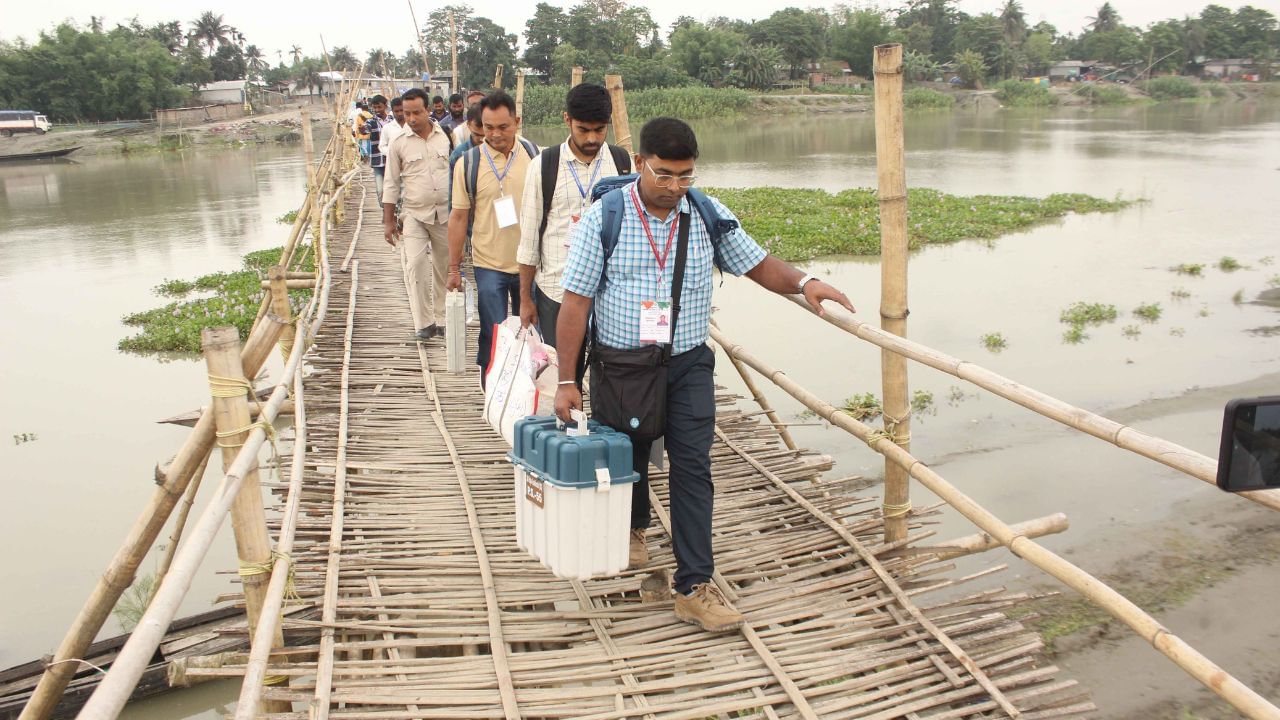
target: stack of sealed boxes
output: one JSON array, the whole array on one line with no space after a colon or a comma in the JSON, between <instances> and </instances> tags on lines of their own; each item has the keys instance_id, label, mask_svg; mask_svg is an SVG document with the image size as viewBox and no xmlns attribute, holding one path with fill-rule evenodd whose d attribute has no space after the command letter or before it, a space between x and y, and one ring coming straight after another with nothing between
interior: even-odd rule
<instances>
[{"instance_id":1,"label":"stack of sealed boxes","mask_svg":"<svg viewBox=\"0 0 1280 720\"><path fill-rule=\"evenodd\" d=\"M517 540L520 548L530 553L559 577L581 579L618 574L628 565L631 498L633 486L639 477L634 469L630 437L579 416L578 428L561 429L554 417L534 416L516 421L510 460L514 466Z\"/></svg>"}]
</instances>

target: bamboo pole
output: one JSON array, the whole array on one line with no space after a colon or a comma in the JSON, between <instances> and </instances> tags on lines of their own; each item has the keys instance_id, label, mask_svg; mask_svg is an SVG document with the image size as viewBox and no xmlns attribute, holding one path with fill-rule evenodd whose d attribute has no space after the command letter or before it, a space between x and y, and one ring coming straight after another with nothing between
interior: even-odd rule
<instances>
[{"instance_id":1,"label":"bamboo pole","mask_svg":"<svg viewBox=\"0 0 1280 720\"><path fill-rule=\"evenodd\" d=\"M412 4L412 0L406 0L409 7L414 28L419 47L420 54L422 58L422 68L423 74L429 76L430 70L425 45L421 28L416 19L416 13Z\"/></svg>"},{"instance_id":2,"label":"bamboo pole","mask_svg":"<svg viewBox=\"0 0 1280 720\"><path fill-rule=\"evenodd\" d=\"M495 89L501 89L502 85L504 65L500 63L496 65L493 87Z\"/></svg>"},{"instance_id":3,"label":"bamboo pole","mask_svg":"<svg viewBox=\"0 0 1280 720\"><path fill-rule=\"evenodd\" d=\"M570 88L575 87L583 82L584 69L580 66L573 66L571 74Z\"/></svg>"},{"instance_id":4,"label":"bamboo pole","mask_svg":"<svg viewBox=\"0 0 1280 720\"><path fill-rule=\"evenodd\" d=\"M876 148L881 239L881 326L885 331L901 337L907 336L907 265L908 261L907 208L903 132L902 45L888 44L875 47L874 66ZM910 448L910 408L906 359L889 351L881 351L884 432L906 451ZM883 510L885 518L885 540L890 542L906 538L907 518L911 510L908 477L904 469L886 459Z\"/></svg>"},{"instance_id":5,"label":"bamboo pole","mask_svg":"<svg viewBox=\"0 0 1280 720\"><path fill-rule=\"evenodd\" d=\"M612 104L612 124L614 136L614 145L624 148L630 153L634 152L631 134L629 128L629 120L622 75L606 75L605 80L605 86L610 96ZM575 85L581 82L581 68L575 68L578 81Z\"/></svg>"},{"instance_id":6,"label":"bamboo pole","mask_svg":"<svg viewBox=\"0 0 1280 720\"><path fill-rule=\"evenodd\" d=\"M929 552L938 554L940 558L951 559L987 551L1001 546L1001 543L986 532L981 532L939 543L932 547L912 547L913 552ZM1068 517L1062 513L1054 514L1009 526L1014 533L1030 538L1035 538L1065 532L1069 527Z\"/></svg>"},{"instance_id":7,"label":"bamboo pole","mask_svg":"<svg viewBox=\"0 0 1280 720\"><path fill-rule=\"evenodd\" d=\"M523 116L523 104L525 92L525 75L522 70L518 70L516 74L516 93L515 97L516 109L516 117L519 118Z\"/></svg>"},{"instance_id":8,"label":"bamboo pole","mask_svg":"<svg viewBox=\"0 0 1280 720\"><path fill-rule=\"evenodd\" d=\"M895 443L885 441L883 435L822 400L776 369L759 360L725 338L714 326L710 334L721 346L829 422L867 443L872 449L906 470L923 485L1016 555L1064 583L1127 625L1173 662L1248 717L1266 720L1280 720L1280 709L1229 674L1161 625L1142 609L1095 577L1017 532Z\"/></svg>"},{"instance_id":9,"label":"bamboo pole","mask_svg":"<svg viewBox=\"0 0 1280 720\"><path fill-rule=\"evenodd\" d=\"M318 234L318 226L320 219L319 207L321 190L319 186L315 157L314 138L310 115L310 109L305 107L300 110L301 118L301 130L306 168L308 191L306 213L312 222L312 235L314 239Z\"/></svg>"},{"instance_id":10,"label":"bamboo pole","mask_svg":"<svg viewBox=\"0 0 1280 720\"><path fill-rule=\"evenodd\" d=\"M316 279L288 278L280 278L282 290L310 289L315 287L317 283ZM274 282L270 279L260 281L260 287L265 290L272 290ZM275 296L270 296L273 304L273 312L274 310Z\"/></svg>"},{"instance_id":11,"label":"bamboo pole","mask_svg":"<svg viewBox=\"0 0 1280 720\"><path fill-rule=\"evenodd\" d=\"M451 52L451 69L452 73L451 82L451 93L457 93L459 88L457 53L457 45L456 26L454 14L450 10L449 17Z\"/></svg>"},{"instance_id":12,"label":"bamboo pole","mask_svg":"<svg viewBox=\"0 0 1280 720\"><path fill-rule=\"evenodd\" d=\"M208 463L208 455L196 471L187 487L164 553L157 570L151 594L152 598L161 584L171 565L181 539L188 518ZM208 408L203 408L200 413L206 412Z\"/></svg>"},{"instance_id":13,"label":"bamboo pole","mask_svg":"<svg viewBox=\"0 0 1280 720\"><path fill-rule=\"evenodd\" d=\"M165 469L156 468L155 477L158 487L100 578L65 635L21 715L19 720L44 720L50 716L77 669L77 664L63 661L80 658L94 639L122 594L133 582L138 568L155 541L197 471L207 459L214 443L214 425L212 415L207 413L198 421L182 447ZM256 375L264 363L284 326L277 317L268 316L267 320L256 324L242 352L241 361L247 375Z\"/></svg>"},{"instance_id":14,"label":"bamboo pole","mask_svg":"<svg viewBox=\"0 0 1280 720\"><path fill-rule=\"evenodd\" d=\"M1048 395L975 364L946 354L912 341L894 336L854 318L840 308L828 305L821 319L877 346L969 382L1045 417L1177 470L1216 487L1217 463L1211 458L1188 448L1130 427ZM1280 490L1272 489L1240 492L1235 494L1275 510L1280 510ZM795 304L816 315L804 300L798 297L789 297Z\"/></svg>"},{"instance_id":15,"label":"bamboo pole","mask_svg":"<svg viewBox=\"0 0 1280 720\"><path fill-rule=\"evenodd\" d=\"M268 288L270 292L272 312L278 317L287 319L288 323L287 331L281 333L279 345L282 356L287 359L291 353L294 337L295 322L288 292L289 288L288 283L293 282L307 283L306 287L314 287L316 280L288 280L286 267L280 265L273 265L268 270Z\"/></svg>"}]
</instances>

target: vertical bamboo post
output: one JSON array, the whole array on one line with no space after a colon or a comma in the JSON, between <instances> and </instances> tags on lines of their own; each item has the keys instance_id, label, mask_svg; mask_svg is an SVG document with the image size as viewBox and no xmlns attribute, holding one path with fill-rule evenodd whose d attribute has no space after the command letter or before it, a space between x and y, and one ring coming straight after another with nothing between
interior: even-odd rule
<instances>
[{"instance_id":1,"label":"vertical bamboo post","mask_svg":"<svg viewBox=\"0 0 1280 720\"><path fill-rule=\"evenodd\" d=\"M501 89L502 85L504 65L500 63L496 65L493 88L497 89Z\"/></svg>"},{"instance_id":2,"label":"vertical bamboo post","mask_svg":"<svg viewBox=\"0 0 1280 720\"><path fill-rule=\"evenodd\" d=\"M235 461L253 426L248 400L252 386L246 378L240 356L240 344L237 330L231 326L202 329L201 337L213 394L212 410L225 473ZM266 595L273 563L271 539L268 530L256 462L245 474L230 512L240 566L240 576L244 593L250 638L255 634ZM289 712L292 708L290 702L268 702L264 703L265 712ZM283 647L283 632L278 627L272 641L272 648Z\"/></svg>"},{"instance_id":3,"label":"vertical bamboo post","mask_svg":"<svg viewBox=\"0 0 1280 720\"><path fill-rule=\"evenodd\" d=\"M570 84L571 88L576 86L582 83L584 70L581 66L574 66L572 69Z\"/></svg>"},{"instance_id":4,"label":"vertical bamboo post","mask_svg":"<svg viewBox=\"0 0 1280 720\"><path fill-rule=\"evenodd\" d=\"M313 238L319 237L320 208L320 191L317 180L317 171L315 161L315 151L310 109L305 107L300 110L301 122L301 130L306 168L307 185L309 190L308 195L309 204L308 212L312 225L312 234Z\"/></svg>"},{"instance_id":5,"label":"vertical bamboo post","mask_svg":"<svg viewBox=\"0 0 1280 720\"><path fill-rule=\"evenodd\" d=\"M881 238L881 326L885 331L901 337L907 336L907 265L908 259L907 202L904 160L902 46L897 43L875 46L874 54L875 129ZM909 452L910 426L906 358L887 350L882 350L883 429L898 446ZM886 459L883 508L886 543L906 539L910 510L910 477L903 467Z\"/></svg>"},{"instance_id":6,"label":"vertical bamboo post","mask_svg":"<svg viewBox=\"0 0 1280 720\"><path fill-rule=\"evenodd\" d=\"M516 118L523 117L523 103L525 91L525 75L522 70L518 70L516 74L516 93L515 97L516 109Z\"/></svg>"},{"instance_id":7,"label":"vertical bamboo post","mask_svg":"<svg viewBox=\"0 0 1280 720\"><path fill-rule=\"evenodd\" d=\"M449 17L451 48L451 69L452 73L451 82L451 93L458 93L459 87L457 53L457 46L456 25L453 11L449 11Z\"/></svg>"},{"instance_id":8,"label":"vertical bamboo post","mask_svg":"<svg viewBox=\"0 0 1280 720\"><path fill-rule=\"evenodd\" d=\"M612 104L612 124L614 136L614 145L625 149L630 153L634 152L631 134L629 130L629 120L622 77L621 75L605 75L605 86L610 96ZM580 68L575 68L579 82L581 79Z\"/></svg>"},{"instance_id":9,"label":"vertical bamboo post","mask_svg":"<svg viewBox=\"0 0 1280 720\"><path fill-rule=\"evenodd\" d=\"M287 360L292 350L295 333L295 321L293 314L287 287L287 275L286 268L280 264L269 267L268 278L270 283L271 311L279 318L288 323L286 330L280 335L279 346L283 357Z\"/></svg>"},{"instance_id":10,"label":"vertical bamboo post","mask_svg":"<svg viewBox=\"0 0 1280 720\"><path fill-rule=\"evenodd\" d=\"M206 462L215 440L212 413L204 413L176 455L164 469L156 467L155 480L158 487L95 586L59 645L20 716L20 720L45 720L53 713L65 689L77 671L80 664L62 661L82 658L122 594L132 583L139 567L199 468ZM275 345L284 325L269 319L256 323L240 357L246 375L256 375Z\"/></svg>"}]
</instances>

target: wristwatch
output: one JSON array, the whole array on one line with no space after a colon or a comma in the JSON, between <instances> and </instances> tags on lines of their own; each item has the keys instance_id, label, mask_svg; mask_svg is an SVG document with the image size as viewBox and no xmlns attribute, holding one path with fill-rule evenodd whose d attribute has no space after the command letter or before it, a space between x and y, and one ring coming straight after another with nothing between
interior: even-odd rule
<instances>
[{"instance_id":1,"label":"wristwatch","mask_svg":"<svg viewBox=\"0 0 1280 720\"><path fill-rule=\"evenodd\" d=\"M805 286L810 282L818 280L818 278L810 274L807 274L802 277L798 283L797 288L799 294L803 294Z\"/></svg>"}]
</instances>

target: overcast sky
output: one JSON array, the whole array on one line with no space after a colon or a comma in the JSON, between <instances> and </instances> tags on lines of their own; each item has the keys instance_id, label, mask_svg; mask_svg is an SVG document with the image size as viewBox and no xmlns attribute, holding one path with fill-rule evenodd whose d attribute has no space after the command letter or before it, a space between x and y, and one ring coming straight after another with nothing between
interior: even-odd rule
<instances>
[{"instance_id":1,"label":"overcast sky","mask_svg":"<svg viewBox=\"0 0 1280 720\"><path fill-rule=\"evenodd\" d=\"M285 52L292 44L299 44L307 55L319 55L321 34L329 48L346 44L362 58L371 48L382 47L399 54L416 42L407 4L396 2L291 3L256 0L176 0L164 3L149 1L131 3L109 0L0 0L0 39L11 41L20 35L34 41L38 33L70 17L86 25L90 14L104 15L110 25L137 16L145 24L176 19L187 25L205 9L223 14L225 22L238 28L253 43L264 49L274 64L277 51ZM665 31L678 16L689 13L700 19L723 15L751 20L762 18L787 5L814 6L821 3L754 0L701 0L693 12L689 0L651 0L643 3ZM1102 0L1021 0L1031 25L1045 19L1062 31L1078 32ZM1156 20L1198 13L1209 0L1111 0L1125 23L1144 26ZM491 18L511 32L521 34L538 0L472 0L469 4L481 15ZM959 0L959 8L971 14L998 10L1002 0ZM1258 0L1246 3L1217 0L1232 8L1248 3L1280 15L1280 0ZM439 4L417 0L413 3L420 21ZM857 2L853 5L895 6L901 3ZM575 2L551 0L553 4L568 8Z\"/></svg>"}]
</instances>

